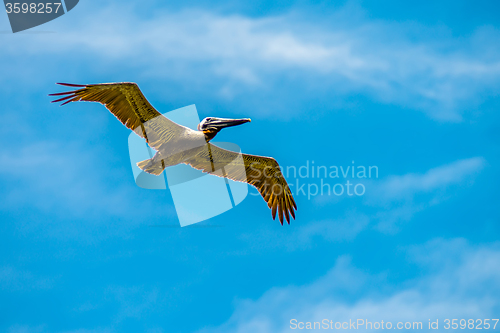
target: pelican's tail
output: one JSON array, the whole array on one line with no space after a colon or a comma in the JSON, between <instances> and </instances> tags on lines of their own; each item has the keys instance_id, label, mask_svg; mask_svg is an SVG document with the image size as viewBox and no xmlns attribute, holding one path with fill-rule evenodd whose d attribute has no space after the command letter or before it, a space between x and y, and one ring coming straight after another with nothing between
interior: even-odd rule
<instances>
[{"instance_id":1,"label":"pelican's tail","mask_svg":"<svg viewBox=\"0 0 500 333\"><path fill-rule=\"evenodd\" d=\"M137 163L137 166L142 170L148 173L156 175L160 175L163 171L165 169L165 165L161 159L160 159L156 161L153 157L152 159L148 159Z\"/></svg>"}]
</instances>

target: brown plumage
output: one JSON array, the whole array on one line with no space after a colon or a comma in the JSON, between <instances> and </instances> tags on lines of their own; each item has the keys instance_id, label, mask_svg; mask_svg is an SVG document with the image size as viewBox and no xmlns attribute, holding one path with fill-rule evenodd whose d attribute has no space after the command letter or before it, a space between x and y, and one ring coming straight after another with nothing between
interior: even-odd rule
<instances>
[{"instance_id":1,"label":"brown plumage","mask_svg":"<svg viewBox=\"0 0 500 333\"><path fill-rule=\"evenodd\" d=\"M273 219L279 214L279 219L282 225L284 216L288 223L290 223L290 215L295 219L296 204L286 181L281 173L279 166L276 160L270 157L241 154L242 159L238 158L240 154L227 150L221 148L212 144L208 143L209 149L201 149L195 155L184 162L189 165L204 172L211 173L215 170L217 175L231 179L236 181L245 182L256 187L272 211Z\"/></svg>"},{"instance_id":2,"label":"brown plumage","mask_svg":"<svg viewBox=\"0 0 500 333\"><path fill-rule=\"evenodd\" d=\"M273 220L278 215L281 225L285 219L290 224L290 217L295 218L296 203L275 159L267 157L236 153L221 148L207 142L212 139L221 128L234 125L228 125L228 121L242 123L250 120L234 120L218 118L207 118L199 125L211 123L205 121L212 119L219 120L220 129L216 127L217 123L208 126L205 130L200 128L203 132L195 131L175 123L163 116L149 103L135 83L114 83L83 85L60 83L60 85L78 88L76 90L53 94L49 96L64 96L52 102L63 102L61 105L76 101L88 101L101 103L124 125L146 140L151 147L158 151L154 158L137 163L141 169L152 174L160 174L165 167L181 163L187 164L198 170L215 175L250 184L256 187L272 211ZM204 134L205 145L181 151L166 158L164 152L174 145L181 143L179 138L190 137L197 137ZM221 126L223 120L225 125Z\"/></svg>"}]
</instances>

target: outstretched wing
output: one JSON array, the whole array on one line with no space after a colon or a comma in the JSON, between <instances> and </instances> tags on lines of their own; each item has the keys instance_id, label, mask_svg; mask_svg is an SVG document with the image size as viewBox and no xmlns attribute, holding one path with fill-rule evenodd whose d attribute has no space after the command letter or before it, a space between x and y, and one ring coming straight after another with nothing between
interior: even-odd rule
<instances>
[{"instance_id":1,"label":"outstretched wing","mask_svg":"<svg viewBox=\"0 0 500 333\"><path fill-rule=\"evenodd\" d=\"M282 225L284 216L289 224L290 222L290 214L295 220L295 211L297 207L288 185L281 172L278 164L276 160L272 158L245 154L241 154L226 150L209 143L207 149L199 149L198 153L184 162L196 169L219 176L226 177L233 180L247 183L256 187L272 211L273 219L275 219L277 211L280 222Z\"/></svg>"},{"instance_id":2,"label":"outstretched wing","mask_svg":"<svg viewBox=\"0 0 500 333\"><path fill-rule=\"evenodd\" d=\"M57 83L60 85L78 88L78 89L66 92L51 94L48 96L65 96L51 102L63 102L61 105L77 101L85 101L98 102L102 104L119 120L128 128L132 130L147 141L152 147L158 150L159 146L167 142L176 135L188 129L171 121L159 113L148 101L142 93L137 84L128 82L113 83L81 85L62 83Z\"/></svg>"}]
</instances>

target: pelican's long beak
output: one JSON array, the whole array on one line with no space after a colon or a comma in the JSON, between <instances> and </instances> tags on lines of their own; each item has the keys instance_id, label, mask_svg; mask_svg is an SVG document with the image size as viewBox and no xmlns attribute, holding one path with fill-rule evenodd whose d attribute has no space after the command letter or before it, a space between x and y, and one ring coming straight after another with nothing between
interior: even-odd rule
<instances>
[{"instance_id":1,"label":"pelican's long beak","mask_svg":"<svg viewBox=\"0 0 500 333\"><path fill-rule=\"evenodd\" d=\"M243 119L235 119L217 118L216 120L212 120L210 124L212 126L216 126L219 130L223 128L235 126L243 124L249 122L251 122L251 119L247 118Z\"/></svg>"}]
</instances>

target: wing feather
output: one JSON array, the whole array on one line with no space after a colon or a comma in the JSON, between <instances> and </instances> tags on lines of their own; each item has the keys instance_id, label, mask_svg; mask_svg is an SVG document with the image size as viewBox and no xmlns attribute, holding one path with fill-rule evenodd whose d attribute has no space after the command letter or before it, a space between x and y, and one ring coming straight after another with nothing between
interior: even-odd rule
<instances>
[{"instance_id":1,"label":"wing feather","mask_svg":"<svg viewBox=\"0 0 500 333\"><path fill-rule=\"evenodd\" d=\"M255 187L267 203L272 212L273 220L278 215L281 225L285 219L290 224L290 214L295 220L295 214L294 209L297 209L291 192L287 183L282 174L278 163L272 158L238 153L223 149L212 144L208 144L209 149L199 149L195 155L187 159L184 163L204 172L221 176L220 170L222 169L226 177L233 180L247 183Z\"/></svg>"},{"instance_id":2,"label":"wing feather","mask_svg":"<svg viewBox=\"0 0 500 333\"><path fill-rule=\"evenodd\" d=\"M63 102L61 105L77 101L83 101L98 102L104 105L120 122L140 136L146 139L150 145L157 150L163 144L169 141L176 135L187 129L171 121L162 115L150 104L141 91L137 84L129 82L122 82L120 83L112 83L81 85L64 83L58 83L59 85L77 88L79 89L66 92L51 94L48 96L64 96L52 102Z\"/></svg>"}]
</instances>

